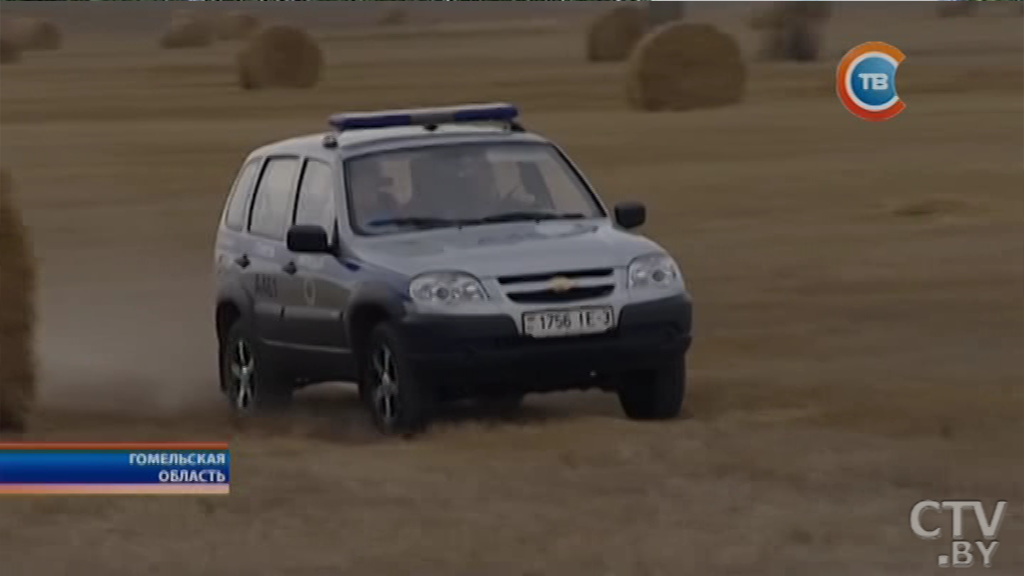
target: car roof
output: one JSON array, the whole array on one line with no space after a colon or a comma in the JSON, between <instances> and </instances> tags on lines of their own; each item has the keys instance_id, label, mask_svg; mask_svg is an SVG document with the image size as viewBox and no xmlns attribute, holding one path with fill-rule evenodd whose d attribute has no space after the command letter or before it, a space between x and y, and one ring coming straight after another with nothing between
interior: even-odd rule
<instances>
[{"instance_id":1,"label":"car roof","mask_svg":"<svg viewBox=\"0 0 1024 576\"><path fill-rule=\"evenodd\" d=\"M259 147L251 153L250 157L287 154L305 155L325 158L339 153L342 157L409 147L480 142L505 142L550 143L546 138L530 132L518 132L496 127L460 124L442 124L430 131L421 126L406 126L371 129L350 130L339 132L324 132L299 136L278 141ZM332 148L325 146L325 139L334 138L338 145Z\"/></svg>"}]
</instances>

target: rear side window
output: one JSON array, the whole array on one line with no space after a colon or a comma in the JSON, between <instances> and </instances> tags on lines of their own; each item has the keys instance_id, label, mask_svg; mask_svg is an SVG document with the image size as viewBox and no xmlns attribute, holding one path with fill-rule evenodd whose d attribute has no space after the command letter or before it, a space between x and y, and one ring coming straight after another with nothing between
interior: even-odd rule
<instances>
[{"instance_id":1,"label":"rear side window","mask_svg":"<svg viewBox=\"0 0 1024 576\"><path fill-rule=\"evenodd\" d=\"M334 190L331 166L320 161L309 159L306 164L299 189L295 218L295 224L303 224L318 225L324 228L332 238L335 230L335 216Z\"/></svg>"},{"instance_id":2,"label":"rear side window","mask_svg":"<svg viewBox=\"0 0 1024 576\"><path fill-rule=\"evenodd\" d=\"M232 230L241 231L244 226L245 213L253 183L257 176L260 163L257 159L246 164L241 170L234 183L225 217L225 225Z\"/></svg>"},{"instance_id":3,"label":"rear side window","mask_svg":"<svg viewBox=\"0 0 1024 576\"><path fill-rule=\"evenodd\" d=\"M272 158L268 160L256 190L249 228L251 233L273 239L283 239L291 216L297 174L299 163L298 158Z\"/></svg>"}]
</instances>

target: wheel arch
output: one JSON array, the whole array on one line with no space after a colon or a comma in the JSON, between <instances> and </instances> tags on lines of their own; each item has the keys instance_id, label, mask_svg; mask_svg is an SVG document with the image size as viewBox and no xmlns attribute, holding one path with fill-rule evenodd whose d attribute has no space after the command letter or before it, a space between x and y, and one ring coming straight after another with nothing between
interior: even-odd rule
<instances>
[{"instance_id":1,"label":"wheel arch","mask_svg":"<svg viewBox=\"0 0 1024 576\"><path fill-rule=\"evenodd\" d=\"M232 326L241 320L243 314L241 306L232 299L223 299L218 301L215 314L215 324L218 341L222 341Z\"/></svg>"},{"instance_id":2,"label":"wheel arch","mask_svg":"<svg viewBox=\"0 0 1024 576\"><path fill-rule=\"evenodd\" d=\"M382 322L394 322L403 318L406 313L406 308L400 294L393 288L384 284L373 283L362 286L357 290L348 307L348 311L345 315L345 329L348 341L357 364L357 369L361 374L363 353L369 343L370 334L375 326Z\"/></svg>"}]
</instances>

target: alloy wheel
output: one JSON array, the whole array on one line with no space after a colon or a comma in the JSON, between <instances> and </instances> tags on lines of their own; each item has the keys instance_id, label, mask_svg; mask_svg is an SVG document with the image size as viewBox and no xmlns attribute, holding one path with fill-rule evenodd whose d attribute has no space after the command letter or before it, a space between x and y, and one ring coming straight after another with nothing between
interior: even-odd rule
<instances>
[{"instance_id":1,"label":"alloy wheel","mask_svg":"<svg viewBox=\"0 0 1024 576\"><path fill-rule=\"evenodd\" d=\"M373 352L371 365L373 390L372 399L374 411L385 431L391 431L394 427L398 416L399 402L399 386L398 375L392 352L387 346L382 344Z\"/></svg>"},{"instance_id":2,"label":"alloy wheel","mask_svg":"<svg viewBox=\"0 0 1024 576\"><path fill-rule=\"evenodd\" d=\"M256 373L254 356L250 344L244 339L238 339L231 348L229 366L232 382L232 388L233 392L232 403L235 409L240 412L249 412L255 403L256 387Z\"/></svg>"}]
</instances>

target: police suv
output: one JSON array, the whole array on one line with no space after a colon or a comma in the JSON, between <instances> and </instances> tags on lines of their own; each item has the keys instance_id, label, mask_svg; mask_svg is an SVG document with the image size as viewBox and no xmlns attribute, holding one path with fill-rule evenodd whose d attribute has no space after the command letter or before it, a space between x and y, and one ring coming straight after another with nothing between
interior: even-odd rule
<instances>
[{"instance_id":1,"label":"police suv","mask_svg":"<svg viewBox=\"0 0 1024 576\"><path fill-rule=\"evenodd\" d=\"M475 397L517 403L525 393L593 388L616 392L628 418L665 419L679 415L685 391L685 355L691 342L691 300L676 262L659 245L630 231L645 223L645 206L634 202L619 203L610 214L587 180L557 145L522 128L515 105L497 104L339 114L330 118L330 131L276 142L253 151L242 164L224 209L216 243L216 324L220 361L220 384L235 410L244 414L286 406L296 388L326 381L353 381L382 433L414 434L426 428L437 403Z\"/></svg>"}]
</instances>

